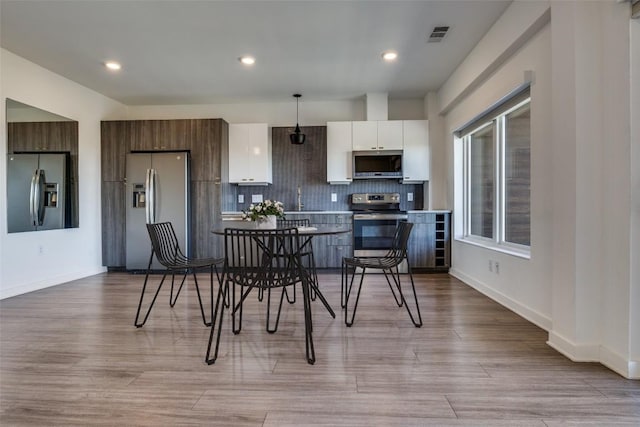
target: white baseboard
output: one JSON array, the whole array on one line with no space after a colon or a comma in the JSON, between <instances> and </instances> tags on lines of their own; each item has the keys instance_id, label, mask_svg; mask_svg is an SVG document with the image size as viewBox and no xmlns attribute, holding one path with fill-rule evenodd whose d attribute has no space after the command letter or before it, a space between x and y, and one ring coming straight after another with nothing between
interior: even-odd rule
<instances>
[{"instance_id":1,"label":"white baseboard","mask_svg":"<svg viewBox=\"0 0 640 427\"><path fill-rule=\"evenodd\" d=\"M596 344L578 344L561 335L554 331L549 331L549 339L546 343L571 360L577 362L599 362L600 345Z\"/></svg>"},{"instance_id":2,"label":"white baseboard","mask_svg":"<svg viewBox=\"0 0 640 427\"><path fill-rule=\"evenodd\" d=\"M598 362L626 378L631 379L640 379L640 361L630 360L612 350L598 344L577 344L552 330L552 320L545 316L496 291L485 284L452 267L449 273L471 287L504 306L536 325L549 332L548 345L574 362Z\"/></svg>"},{"instance_id":3,"label":"white baseboard","mask_svg":"<svg viewBox=\"0 0 640 427\"><path fill-rule=\"evenodd\" d=\"M74 272L54 277L48 278L45 280L22 284L5 289L4 288L0 289L0 299L3 299L46 288L82 278L102 273L107 271L106 267L98 267L92 269Z\"/></svg>"},{"instance_id":4,"label":"white baseboard","mask_svg":"<svg viewBox=\"0 0 640 427\"><path fill-rule=\"evenodd\" d=\"M454 268L450 268L449 273L471 287L477 290L486 296L513 311L517 314L534 324L547 331L550 331L552 327L552 322L550 318L520 303L501 293L496 291L485 284L462 272Z\"/></svg>"},{"instance_id":5,"label":"white baseboard","mask_svg":"<svg viewBox=\"0 0 640 427\"><path fill-rule=\"evenodd\" d=\"M599 362L628 379L640 379L640 362L638 361L628 360L623 356L604 346L600 346L600 353Z\"/></svg>"},{"instance_id":6,"label":"white baseboard","mask_svg":"<svg viewBox=\"0 0 640 427\"><path fill-rule=\"evenodd\" d=\"M549 333L549 338L547 344L574 362L598 362L624 377L630 379L640 379L640 361L628 360L622 355L602 345L594 344L579 345L553 331Z\"/></svg>"}]
</instances>

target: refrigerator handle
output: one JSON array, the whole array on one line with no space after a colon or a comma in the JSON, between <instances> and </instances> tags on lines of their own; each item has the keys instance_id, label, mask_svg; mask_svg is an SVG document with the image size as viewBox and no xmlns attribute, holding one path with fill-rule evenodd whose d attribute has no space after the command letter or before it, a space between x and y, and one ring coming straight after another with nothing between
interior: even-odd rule
<instances>
[{"instance_id":1,"label":"refrigerator handle","mask_svg":"<svg viewBox=\"0 0 640 427\"><path fill-rule=\"evenodd\" d=\"M151 184L150 179L151 169L147 169L145 179L145 193L146 197L145 204L145 220L146 224L151 224L151 207L152 201Z\"/></svg>"},{"instance_id":2,"label":"refrigerator handle","mask_svg":"<svg viewBox=\"0 0 640 427\"><path fill-rule=\"evenodd\" d=\"M151 219L152 223L156 223L156 186L157 188L156 181L156 170L151 168L150 172L151 192L152 196L150 206L151 204Z\"/></svg>"},{"instance_id":3,"label":"refrigerator handle","mask_svg":"<svg viewBox=\"0 0 640 427\"><path fill-rule=\"evenodd\" d=\"M45 211L44 206L44 199L43 195L44 189L43 185L44 171L37 168L32 176L30 190L29 209L30 219L33 226L37 227L42 225L44 221L44 215Z\"/></svg>"},{"instance_id":4,"label":"refrigerator handle","mask_svg":"<svg viewBox=\"0 0 640 427\"><path fill-rule=\"evenodd\" d=\"M37 226L37 216L36 214L37 210L36 205L37 207L36 201L38 194L37 182L38 176L38 170L35 170L32 176L30 188L29 207L29 212L31 224L34 226Z\"/></svg>"},{"instance_id":5,"label":"refrigerator handle","mask_svg":"<svg viewBox=\"0 0 640 427\"><path fill-rule=\"evenodd\" d=\"M44 170L38 168L37 172L36 186L37 186L35 206L35 210L37 222L37 226L42 226L44 222L45 207L44 204L45 203L44 192L45 187L44 184Z\"/></svg>"}]
</instances>

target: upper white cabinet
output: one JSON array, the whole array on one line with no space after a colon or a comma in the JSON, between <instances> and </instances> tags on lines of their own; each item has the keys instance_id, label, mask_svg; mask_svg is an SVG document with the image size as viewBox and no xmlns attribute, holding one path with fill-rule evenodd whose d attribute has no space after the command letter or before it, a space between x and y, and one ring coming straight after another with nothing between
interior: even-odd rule
<instances>
[{"instance_id":1,"label":"upper white cabinet","mask_svg":"<svg viewBox=\"0 0 640 427\"><path fill-rule=\"evenodd\" d=\"M402 122L404 147L403 150L403 183L410 183L428 181L430 178L430 156L429 139L428 120L407 120Z\"/></svg>"},{"instance_id":2,"label":"upper white cabinet","mask_svg":"<svg viewBox=\"0 0 640 427\"><path fill-rule=\"evenodd\" d=\"M249 123L247 124L229 124L229 182L241 185L266 185L272 182L272 156L271 137L267 123Z\"/></svg>"},{"instance_id":3,"label":"upper white cabinet","mask_svg":"<svg viewBox=\"0 0 640 427\"><path fill-rule=\"evenodd\" d=\"M403 122L399 120L395 120L391 121L377 121L377 134L378 150L403 150Z\"/></svg>"},{"instance_id":4,"label":"upper white cabinet","mask_svg":"<svg viewBox=\"0 0 640 427\"><path fill-rule=\"evenodd\" d=\"M327 181L331 184L350 184L352 181L352 122L346 121L341 122L327 122Z\"/></svg>"},{"instance_id":5,"label":"upper white cabinet","mask_svg":"<svg viewBox=\"0 0 640 427\"><path fill-rule=\"evenodd\" d=\"M403 130L402 121L395 120L393 121L356 121L352 122L352 130L353 134L352 147L353 151L380 150L403 150Z\"/></svg>"},{"instance_id":6,"label":"upper white cabinet","mask_svg":"<svg viewBox=\"0 0 640 427\"><path fill-rule=\"evenodd\" d=\"M352 147L353 151L373 150L377 149L377 121L352 121Z\"/></svg>"},{"instance_id":7,"label":"upper white cabinet","mask_svg":"<svg viewBox=\"0 0 640 427\"><path fill-rule=\"evenodd\" d=\"M353 162L351 154L351 122L327 122L327 182L330 184L350 184L353 179L352 171L353 167Z\"/></svg>"}]
</instances>

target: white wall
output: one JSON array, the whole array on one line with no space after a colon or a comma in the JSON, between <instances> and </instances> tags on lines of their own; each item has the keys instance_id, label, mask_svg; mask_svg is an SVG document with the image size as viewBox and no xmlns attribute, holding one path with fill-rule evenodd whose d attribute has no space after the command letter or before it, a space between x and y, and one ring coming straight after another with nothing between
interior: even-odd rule
<instances>
[{"instance_id":1,"label":"white wall","mask_svg":"<svg viewBox=\"0 0 640 427\"><path fill-rule=\"evenodd\" d=\"M631 321L634 306L630 304L631 267L634 262L631 245L631 192L632 148L631 127L631 91L629 86L631 71L630 28L627 23L631 24L628 8L611 5L598 5L596 12L602 31L602 72L600 85L602 89L602 103L598 112L602 118L602 136L598 145L598 157L602 163L602 206L615 208L602 210L602 233L601 250L603 278L596 299L602 301L600 361L614 368L629 361L631 339L636 334L640 339L640 324ZM640 312L640 304L636 304L635 310ZM640 263L640 258L636 257L634 263ZM640 379L640 370L636 374ZM635 139L637 145L640 141Z\"/></svg>"},{"instance_id":2,"label":"white wall","mask_svg":"<svg viewBox=\"0 0 640 427\"><path fill-rule=\"evenodd\" d=\"M191 105L145 106L129 106L125 115L120 118L133 120L144 119L173 119L196 118L221 118L230 123L265 122L272 126L289 126L294 127L296 123L296 104L292 97L292 102L248 104L213 104ZM301 126L315 126L326 125L326 121L357 120L364 120L364 100L326 101L306 101L302 98L299 105L299 122Z\"/></svg>"},{"instance_id":3,"label":"white wall","mask_svg":"<svg viewBox=\"0 0 640 427\"><path fill-rule=\"evenodd\" d=\"M532 139L531 228L531 258L527 259L483 248L455 239L452 245L452 274L547 330L551 327L551 232L551 197L553 185L550 178L551 150L549 131L551 120L549 112L551 103L550 80L551 63L550 52L550 28L548 24L532 36L507 62L502 64L491 76L469 93L445 115L445 135L450 135L447 152L450 175L453 179L453 163L455 147L451 136L454 131L525 82L525 72L532 71L534 78L531 88ZM460 237L462 230L461 205L457 202L454 207L455 222L454 235ZM498 261L500 266L499 274L489 271L489 261ZM531 22L536 22L538 17L529 15ZM454 180L459 183L462 177L458 176ZM510 40L516 39L518 35L512 35ZM456 195L461 200L459 191ZM524 31L526 27L516 30Z\"/></svg>"},{"instance_id":4,"label":"white wall","mask_svg":"<svg viewBox=\"0 0 640 427\"><path fill-rule=\"evenodd\" d=\"M599 361L626 377L640 377L638 351L640 347L638 261L640 211L638 135L638 124L632 124L633 110L637 117L638 85L631 91L630 60L638 67L637 23L631 23L631 46L629 40L629 4L614 2L514 2L439 92L441 112L445 113L446 157L434 161L448 161L452 178L460 148L453 140L452 132L522 82L525 70L533 70L532 99L532 181L531 187L532 239L530 261L456 240L452 246L454 275L549 331L549 344L574 361ZM456 176L454 188L447 193L454 208L457 237L461 231L460 177ZM500 275L488 271L488 260L500 261ZM503 40L513 40L518 48L505 44ZM544 20L551 23L539 29Z\"/></svg>"},{"instance_id":5,"label":"white wall","mask_svg":"<svg viewBox=\"0 0 640 427\"><path fill-rule=\"evenodd\" d=\"M104 271L101 261L100 187L100 120L122 114L122 105L36 65L3 49L0 53L0 158L0 208L0 299L57 284ZM71 229L7 234L5 205L6 197L6 154L7 150L5 108L5 97L79 121L79 228ZM43 253L39 254L39 247L43 247Z\"/></svg>"},{"instance_id":6,"label":"white wall","mask_svg":"<svg viewBox=\"0 0 640 427\"><path fill-rule=\"evenodd\" d=\"M139 106L129 106L123 119L137 120L142 119L214 118L221 118L230 123L262 122L277 127L295 126L296 120L296 105L293 99L289 102L246 104L221 104L177 105L161 106L157 105ZM366 120L364 96L358 99L338 101L309 101L302 98L299 105L299 122L301 126L325 126L327 121L337 121ZM388 104L389 120L406 119L425 119L422 99L389 99Z\"/></svg>"},{"instance_id":7,"label":"white wall","mask_svg":"<svg viewBox=\"0 0 640 427\"><path fill-rule=\"evenodd\" d=\"M636 119L640 116L640 66L640 19L630 20L630 43L629 48L631 60L631 82L636 82L631 85L630 96L631 100L630 117L636 118L631 121L630 133L631 149L630 162L631 178L630 182L631 192L630 229L631 247L628 255L631 265L629 301L628 302L630 309L629 324L631 325L629 333L630 347L629 352L631 361L636 361L630 368L631 377L640 378L640 366L637 362L640 361L640 264L640 215L640 120Z\"/></svg>"}]
</instances>

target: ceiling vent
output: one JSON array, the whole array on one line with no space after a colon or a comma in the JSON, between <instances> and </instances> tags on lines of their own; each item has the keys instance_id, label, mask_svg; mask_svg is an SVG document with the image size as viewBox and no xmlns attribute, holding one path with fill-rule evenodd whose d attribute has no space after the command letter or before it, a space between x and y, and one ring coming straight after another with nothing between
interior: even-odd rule
<instances>
[{"instance_id":1,"label":"ceiling vent","mask_svg":"<svg viewBox=\"0 0 640 427\"><path fill-rule=\"evenodd\" d=\"M427 41L430 43L439 42L443 40L447 33L450 27L448 26L437 26L436 28L435 26Z\"/></svg>"}]
</instances>

